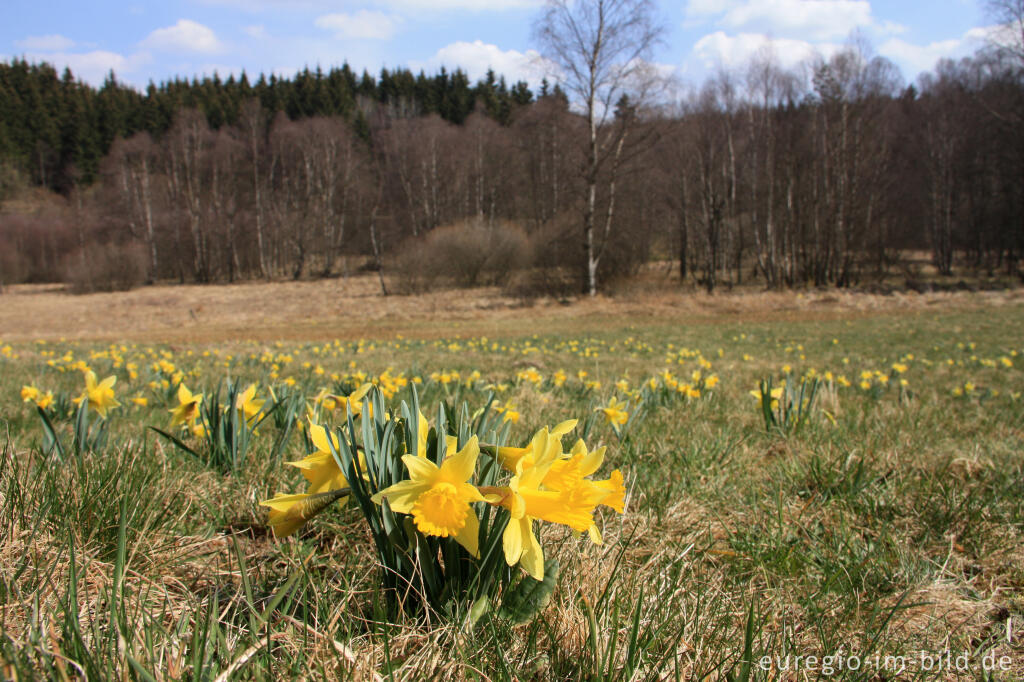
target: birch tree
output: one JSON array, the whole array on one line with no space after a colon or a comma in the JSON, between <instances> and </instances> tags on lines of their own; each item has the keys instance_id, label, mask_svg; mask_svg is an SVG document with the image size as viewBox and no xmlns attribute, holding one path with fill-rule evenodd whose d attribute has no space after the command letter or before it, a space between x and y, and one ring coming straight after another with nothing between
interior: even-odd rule
<instances>
[{"instance_id":1,"label":"birch tree","mask_svg":"<svg viewBox=\"0 0 1024 682\"><path fill-rule=\"evenodd\" d=\"M585 270L584 289L590 296L596 295L598 266L603 248L613 224L615 200L615 182L626 138L636 121L633 115L616 115L623 101L629 102L634 111L648 102L660 81L649 61L665 29L655 20L655 7L651 0L548 0L533 29L543 56L557 71L556 77L586 119L586 161L580 172L585 186L582 216L582 236ZM604 234L597 233L599 220ZM598 217L599 204L604 211Z\"/></svg>"}]
</instances>

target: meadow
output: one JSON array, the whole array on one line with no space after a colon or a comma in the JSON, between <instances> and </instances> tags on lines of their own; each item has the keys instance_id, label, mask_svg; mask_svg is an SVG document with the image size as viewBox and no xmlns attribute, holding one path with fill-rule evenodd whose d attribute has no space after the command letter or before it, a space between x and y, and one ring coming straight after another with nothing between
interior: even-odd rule
<instances>
[{"instance_id":1,"label":"meadow","mask_svg":"<svg viewBox=\"0 0 1024 682\"><path fill-rule=\"evenodd\" d=\"M187 286L73 298L47 291L13 290L0 299L0 605L0 675L5 679L480 679L559 680L1024 679L1024 297L1015 292L889 297L822 292L704 296L648 296L526 306L487 293L342 301L298 283L275 304L261 285L203 288L210 300L193 300ZM403 424L415 399L430 422L439 453L446 432L465 448L471 431L488 441L524 446L539 429L578 419L560 441L567 452L579 436L592 449L606 445L601 479L614 469L624 476L622 512L603 506L593 513L603 543L555 523L539 526L539 543L558 576L522 619L508 608L508 594L527 582L520 566L504 566L481 598L394 610L374 536L357 504L331 505L288 538L277 538L262 501L303 488L302 472L288 464L316 450L310 431L317 423L361 441L388 421ZM204 399L189 415L180 385ZM87 372L114 393L87 393ZM371 383L366 402L344 399Z\"/></svg>"}]
</instances>

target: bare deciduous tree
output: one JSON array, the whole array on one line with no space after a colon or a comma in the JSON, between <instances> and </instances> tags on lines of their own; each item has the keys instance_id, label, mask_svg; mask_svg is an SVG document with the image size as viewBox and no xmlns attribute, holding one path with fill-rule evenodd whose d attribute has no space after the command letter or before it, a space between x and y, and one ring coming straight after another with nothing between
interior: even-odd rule
<instances>
[{"instance_id":1,"label":"bare deciduous tree","mask_svg":"<svg viewBox=\"0 0 1024 682\"><path fill-rule=\"evenodd\" d=\"M595 241L595 227L599 201L599 184L604 184L604 195L602 199L605 234L610 230L613 217L615 177L625 141L634 119L633 115L621 115L620 102L630 103L634 109L645 104L659 79L649 60L663 33L663 28L655 19L655 5L649 0L549 0L533 28L544 57L559 70L557 77L577 105L582 107L587 123L587 159L582 171L585 187L583 215L583 245L586 269L585 289L592 297L597 291L597 269L605 240Z\"/></svg>"},{"instance_id":2,"label":"bare deciduous tree","mask_svg":"<svg viewBox=\"0 0 1024 682\"><path fill-rule=\"evenodd\" d=\"M1000 26L991 37L991 41L999 48L1013 54L1024 66L1024 0L986 0L985 7L987 14Z\"/></svg>"},{"instance_id":3,"label":"bare deciduous tree","mask_svg":"<svg viewBox=\"0 0 1024 682\"><path fill-rule=\"evenodd\" d=\"M159 260L154 217L155 179L158 164L157 159L158 149L147 132L141 132L126 140L117 139L111 149L106 165L109 181L116 188L120 206L131 236L146 245L149 258L149 279L153 280L158 276Z\"/></svg>"},{"instance_id":4,"label":"bare deciduous tree","mask_svg":"<svg viewBox=\"0 0 1024 682\"><path fill-rule=\"evenodd\" d=\"M253 98L242 105L237 130L248 154L247 160L252 182L252 208L255 220L255 232L258 268L261 277L266 278L270 275L265 236L266 211L264 205L264 180L261 174L266 144L267 115L257 98Z\"/></svg>"}]
</instances>

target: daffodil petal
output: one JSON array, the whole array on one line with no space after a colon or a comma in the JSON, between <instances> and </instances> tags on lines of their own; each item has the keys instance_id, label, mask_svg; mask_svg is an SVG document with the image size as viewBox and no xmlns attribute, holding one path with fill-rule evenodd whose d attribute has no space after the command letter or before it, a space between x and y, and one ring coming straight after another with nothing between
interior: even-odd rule
<instances>
[{"instance_id":1,"label":"daffodil petal","mask_svg":"<svg viewBox=\"0 0 1024 682\"><path fill-rule=\"evenodd\" d=\"M455 536L455 540L461 545L475 558L479 558L479 550L478 546L479 538L479 522L474 510L471 508L468 515L466 516L465 525L459 530Z\"/></svg>"},{"instance_id":2,"label":"daffodil petal","mask_svg":"<svg viewBox=\"0 0 1024 682\"><path fill-rule=\"evenodd\" d=\"M515 520L510 520L503 534L503 549L506 562L509 566L513 566L518 563L522 555L523 548L522 525Z\"/></svg>"},{"instance_id":3,"label":"daffodil petal","mask_svg":"<svg viewBox=\"0 0 1024 682\"><path fill-rule=\"evenodd\" d=\"M427 482L433 480L438 474L439 470L437 466L427 458L421 458L411 455L403 455L402 460L406 466L409 472L411 480L422 482Z\"/></svg>"},{"instance_id":4,"label":"daffodil petal","mask_svg":"<svg viewBox=\"0 0 1024 682\"><path fill-rule=\"evenodd\" d=\"M418 497L430 487L427 483L405 480L375 494L372 498L373 502L380 504L383 498L387 499L392 510L399 513L411 514Z\"/></svg>"},{"instance_id":5,"label":"daffodil petal","mask_svg":"<svg viewBox=\"0 0 1024 682\"><path fill-rule=\"evenodd\" d=\"M522 552L521 563L530 576L539 581L544 580L544 561L543 552L538 540L532 531L531 527L532 523L529 517L525 517L518 522L522 529L521 532L525 540L525 544Z\"/></svg>"},{"instance_id":6,"label":"daffodil petal","mask_svg":"<svg viewBox=\"0 0 1024 682\"><path fill-rule=\"evenodd\" d=\"M441 473L448 480L455 482L464 482L471 478L475 470L476 462L479 452L478 438L474 435L462 450L446 459L441 466Z\"/></svg>"}]
</instances>

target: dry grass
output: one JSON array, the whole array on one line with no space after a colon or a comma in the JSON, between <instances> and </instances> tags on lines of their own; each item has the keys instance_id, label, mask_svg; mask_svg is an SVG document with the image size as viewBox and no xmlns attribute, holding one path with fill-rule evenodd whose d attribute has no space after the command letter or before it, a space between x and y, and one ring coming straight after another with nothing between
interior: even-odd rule
<instances>
[{"instance_id":1,"label":"dry grass","mask_svg":"<svg viewBox=\"0 0 1024 682\"><path fill-rule=\"evenodd\" d=\"M15 287L0 297L0 333L14 348L0 391L11 432L0 465L0 611L0 677L62 668L71 679L87 656L131 676L110 626L116 576L118 504L126 507L127 555L120 595L127 646L158 679L336 678L344 671L353 679L502 679L497 664L507 662L517 679L584 679L606 657L608 671L625 671L633 615L654 634L643 642L644 656L668 655L663 664L642 663L628 679L725 679L742 652L748 608L757 607L755 654L853 652L909 653L973 650L983 645L1012 658L1014 669L994 680L1024 679L1019 639L1003 644L1003 624L1024 614L1022 525L1020 372L1024 369L1024 296L1019 292L870 295L831 291L726 293L646 292L570 302L540 301L529 307L490 289L383 298L372 276L345 280L204 287L153 287L127 293L72 296L44 287ZM262 427L257 452L234 477L199 464L159 440L143 440L146 424L166 425L169 403L152 392L148 409L125 406L112 413L113 445L53 474L39 446L38 416L17 397L23 382L77 393L78 374L48 367L43 354L73 349L76 360L107 341L175 342L166 352L183 370L198 369L193 389L229 373L259 381L262 370L239 352L230 369L201 353L246 340L294 340L281 346L308 397L326 381L301 368L305 360L345 374L352 368L419 372L480 369L486 381L509 383L501 397L523 414L514 436L522 442L537 425L594 412L621 376L635 385L664 368L666 353L683 347L704 349L723 381L708 400L656 406L622 441L598 423L591 439L609 444L609 459L630 476L625 514L601 516L605 546L578 545L562 528L545 527L543 544L564 570L542 621L518 627L402 618L386 624L375 610L376 558L367 532L354 509L323 515L296 540L273 541L257 500L295 486L295 472L268 456L275 427ZM894 390L874 399L855 387L827 390L820 403L837 421L818 418L797 435L765 431L747 391L784 364L847 373L884 368L908 352L916 356L907 375L916 397L898 401ZM235 544L243 555L259 609L303 565L298 591L254 638ZM600 396L515 381L515 372L533 365L544 375L586 369L605 386ZM133 382L102 357L91 360L102 373L118 371L118 398L144 391L151 359L141 347L124 352L144 373ZM325 355L308 340L410 338L463 338L455 350L447 342L370 342L364 354L345 343ZM191 662L215 602L219 633L208 645L217 652L205 668ZM78 574L77 609L70 609L68 551L73 538ZM949 393L967 379L979 384L975 397L955 400ZM99 343L35 345L24 340L62 337ZM484 334L510 348L472 345L465 337ZM452 390L423 382L433 406ZM633 358L627 336L652 347ZM611 596L593 618L588 612L606 588ZM952 671L922 679L978 679ZM471 407L482 404L483 390L464 393ZM1013 352L1013 366L982 363ZM295 435L287 459L306 453ZM69 618L86 641L75 649ZM814 678L780 671L774 679ZM578 338L578 353L559 343ZM544 352L519 354L530 343ZM582 355L591 345L601 360Z\"/></svg>"},{"instance_id":2,"label":"dry grass","mask_svg":"<svg viewBox=\"0 0 1024 682\"><path fill-rule=\"evenodd\" d=\"M973 309L1019 303L1024 299L1023 291L878 295L838 291L702 293L673 290L560 302L546 298L528 303L503 295L495 288L435 292L412 296L382 296L375 275L306 282L260 282L211 286L190 285L149 287L127 292L70 295L54 285L21 285L9 287L0 298L0 327L4 340L65 339L128 342L221 342L242 338L258 340L347 338L404 336L417 338L545 333L569 327L576 333L648 324L704 324L733 320L752 322L845 319L879 315L896 315L930 308Z\"/></svg>"}]
</instances>

